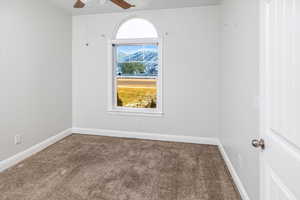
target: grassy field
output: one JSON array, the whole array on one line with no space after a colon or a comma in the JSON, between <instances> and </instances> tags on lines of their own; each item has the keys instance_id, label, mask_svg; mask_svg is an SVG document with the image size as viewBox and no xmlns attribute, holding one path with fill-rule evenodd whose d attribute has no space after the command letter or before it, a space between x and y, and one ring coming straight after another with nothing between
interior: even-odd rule
<instances>
[{"instance_id":1,"label":"grassy field","mask_svg":"<svg viewBox=\"0 0 300 200\"><path fill-rule=\"evenodd\" d=\"M156 108L156 99L157 93L156 84L156 80L150 79L118 79L117 84L117 88L118 92L119 100L118 106L128 107L139 108Z\"/></svg>"}]
</instances>

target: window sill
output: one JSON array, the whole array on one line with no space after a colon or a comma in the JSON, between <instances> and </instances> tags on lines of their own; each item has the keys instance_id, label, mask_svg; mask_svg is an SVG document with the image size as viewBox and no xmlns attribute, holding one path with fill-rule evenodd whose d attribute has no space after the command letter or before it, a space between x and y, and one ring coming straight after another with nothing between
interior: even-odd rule
<instances>
[{"instance_id":1,"label":"window sill","mask_svg":"<svg viewBox=\"0 0 300 200\"><path fill-rule=\"evenodd\" d=\"M134 116L151 117L163 117L164 115L164 113L162 112L150 112L140 111L142 112L136 111L129 111L125 110L127 111L121 110L115 110L111 109L113 110L108 110L108 113L113 115L128 116Z\"/></svg>"}]
</instances>

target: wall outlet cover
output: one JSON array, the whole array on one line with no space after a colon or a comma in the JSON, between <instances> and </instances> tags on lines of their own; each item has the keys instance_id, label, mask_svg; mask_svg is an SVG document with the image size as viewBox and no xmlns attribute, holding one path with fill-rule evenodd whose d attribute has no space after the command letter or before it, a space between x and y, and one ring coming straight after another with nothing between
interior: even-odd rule
<instances>
[{"instance_id":1,"label":"wall outlet cover","mask_svg":"<svg viewBox=\"0 0 300 200\"><path fill-rule=\"evenodd\" d=\"M15 145L18 145L22 143L21 139L21 135L17 134L19 135L15 135Z\"/></svg>"}]
</instances>

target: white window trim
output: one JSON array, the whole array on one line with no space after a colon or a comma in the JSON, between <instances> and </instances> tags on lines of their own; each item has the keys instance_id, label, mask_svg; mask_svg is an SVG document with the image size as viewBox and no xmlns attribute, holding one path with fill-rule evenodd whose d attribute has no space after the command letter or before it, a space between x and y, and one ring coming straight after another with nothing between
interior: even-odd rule
<instances>
[{"instance_id":1,"label":"white window trim","mask_svg":"<svg viewBox=\"0 0 300 200\"><path fill-rule=\"evenodd\" d=\"M137 39L129 39L109 40L107 41L108 53L108 109L108 113L114 114L125 115L148 116L159 116L157 117L163 116L163 59L163 38L147 38L143 39L139 38ZM115 85L114 80L114 72L115 64L113 44L158 44L158 50L159 64L157 82L157 108L153 109L149 108L136 108L118 107L114 105L114 94L116 94L116 90L113 94L113 89L117 89L113 86Z\"/></svg>"}]
</instances>

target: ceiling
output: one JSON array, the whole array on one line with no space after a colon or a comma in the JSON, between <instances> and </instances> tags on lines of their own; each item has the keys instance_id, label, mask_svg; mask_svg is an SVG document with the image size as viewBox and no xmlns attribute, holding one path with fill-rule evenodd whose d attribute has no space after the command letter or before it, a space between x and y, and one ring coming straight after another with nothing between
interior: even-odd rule
<instances>
[{"instance_id":1,"label":"ceiling","mask_svg":"<svg viewBox=\"0 0 300 200\"><path fill-rule=\"evenodd\" d=\"M118 7L112 3L108 0L104 4L100 4L101 0L88 0L89 2L86 8L80 9L74 9L73 6L76 0L51 0L54 4L66 10L73 15L77 15L92 14L101 13L124 12L132 11L137 10L144 10L161 9L172 8L193 7L209 5L214 5L218 4L220 0L126 0L131 3L137 6L126 11Z\"/></svg>"}]
</instances>

